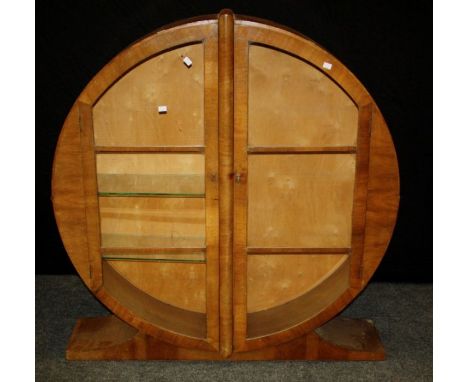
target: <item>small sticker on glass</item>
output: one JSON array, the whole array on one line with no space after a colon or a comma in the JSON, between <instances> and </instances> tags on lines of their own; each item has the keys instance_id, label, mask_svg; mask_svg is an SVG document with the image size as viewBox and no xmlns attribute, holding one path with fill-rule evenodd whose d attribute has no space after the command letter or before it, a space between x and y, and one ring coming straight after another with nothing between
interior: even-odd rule
<instances>
[{"instance_id":1,"label":"small sticker on glass","mask_svg":"<svg viewBox=\"0 0 468 382\"><path fill-rule=\"evenodd\" d=\"M187 56L183 56L183 61L185 65L189 68L192 66L192 60Z\"/></svg>"}]
</instances>

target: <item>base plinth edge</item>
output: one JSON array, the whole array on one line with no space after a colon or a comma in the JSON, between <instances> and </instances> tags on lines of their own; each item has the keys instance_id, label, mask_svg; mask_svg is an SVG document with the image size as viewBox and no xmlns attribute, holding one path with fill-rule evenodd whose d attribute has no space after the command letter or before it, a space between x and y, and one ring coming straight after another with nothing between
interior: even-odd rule
<instances>
[{"instance_id":1,"label":"base plinth edge","mask_svg":"<svg viewBox=\"0 0 468 382\"><path fill-rule=\"evenodd\" d=\"M110 316L78 319L67 347L66 358L70 360L243 360L385 360L385 354L384 349L376 328L372 322L367 320L338 317L312 332L289 342L253 351L233 353L226 358L219 353L184 348L169 344L142 333L116 317Z\"/></svg>"}]
</instances>

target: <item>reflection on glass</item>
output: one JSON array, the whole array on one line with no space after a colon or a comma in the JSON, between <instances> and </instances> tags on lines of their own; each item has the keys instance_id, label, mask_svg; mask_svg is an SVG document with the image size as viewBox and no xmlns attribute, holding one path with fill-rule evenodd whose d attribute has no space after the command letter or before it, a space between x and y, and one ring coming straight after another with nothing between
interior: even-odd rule
<instances>
[{"instance_id":1,"label":"reflection on glass","mask_svg":"<svg viewBox=\"0 0 468 382\"><path fill-rule=\"evenodd\" d=\"M116 154L106 153L96 155L98 191L100 196L156 196L179 197L203 197L205 185L204 166L204 154L144 153L122 153Z\"/></svg>"},{"instance_id":2,"label":"reflection on glass","mask_svg":"<svg viewBox=\"0 0 468 382\"><path fill-rule=\"evenodd\" d=\"M138 197L123 197L99 197L99 204L101 231L101 247L106 248L112 247L127 248L199 248L205 246L205 200L201 198L192 198Z\"/></svg>"},{"instance_id":3,"label":"reflection on glass","mask_svg":"<svg viewBox=\"0 0 468 382\"><path fill-rule=\"evenodd\" d=\"M170 197L191 198L203 198L205 195L202 193L198 194L194 193L168 193L146 192L99 192L97 196L108 197L123 197L127 196L132 197L130 196L139 197L165 197L172 198Z\"/></svg>"},{"instance_id":4,"label":"reflection on glass","mask_svg":"<svg viewBox=\"0 0 468 382\"><path fill-rule=\"evenodd\" d=\"M204 253L182 254L159 253L155 254L147 253L110 253L102 255L102 259L109 261L128 261L159 262L182 263L204 263L206 262Z\"/></svg>"}]
</instances>

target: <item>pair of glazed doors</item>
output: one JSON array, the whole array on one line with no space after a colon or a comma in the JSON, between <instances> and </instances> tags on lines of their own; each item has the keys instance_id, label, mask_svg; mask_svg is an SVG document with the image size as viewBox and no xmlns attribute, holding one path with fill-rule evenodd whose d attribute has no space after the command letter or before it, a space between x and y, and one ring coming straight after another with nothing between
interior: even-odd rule
<instances>
[{"instance_id":1,"label":"pair of glazed doors","mask_svg":"<svg viewBox=\"0 0 468 382\"><path fill-rule=\"evenodd\" d=\"M376 128L376 139L390 140L384 121L365 88L337 59L308 39L277 26L224 14L217 18L198 20L163 29L133 44L105 66L83 91L68 117L59 144L64 145L76 124L82 172L85 241L82 249L75 249L72 240L67 238L65 214L61 214L61 183L56 181L54 202L58 224L68 253L86 284L116 315L144 332L181 347L229 353L257 349L291 340L323 324L348 304L367 282L381 258L388 234L373 246L379 250L365 258L365 234L371 130ZM60 148L56 156L56 175L63 173Z\"/></svg>"}]
</instances>

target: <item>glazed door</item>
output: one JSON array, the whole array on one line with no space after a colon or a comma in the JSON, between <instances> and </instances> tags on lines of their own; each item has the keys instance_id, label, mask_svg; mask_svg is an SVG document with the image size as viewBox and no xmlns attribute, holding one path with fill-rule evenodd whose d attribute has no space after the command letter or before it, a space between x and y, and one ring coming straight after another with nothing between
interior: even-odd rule
<instances>
[{"instance_id":1,"label":"glazed door","mask_svg":"<svg viewBox=\"0 0 468 382\"><path fill-rule=\"evenodd\" d=\"M237 20L235 28L234 207L234 302L234 351L244 351L275 344L294 338L324 322L333 311L333 303L343 295L358 277L361 247L360 214L365 206L365 198L360 185L364 182L368 145L370 115L364 100L356 101L332 79L340 74L340 64L311 42L274 27Z\"/></svg>"},{"instance_id":2,"label":"glazed door","mask_svg":"<svg viewBox=\"0 0 468 382\"><path fill-rule=\"evenodd\" d=\"M181 346L217 351L219 344L218 181L218 150L217 119L218 79L217 66L218 40L216 19L209 22L188 24L169 32L163 31L139 43L131 55L120 55L100 78L109 78L110 84L94 103L80 103L80 124L83 160L88 185L85 190L87 203L89 248L91 267L92 288L99 291L101 298L123 319L129 320L145 332ZM128 70L114 81L115 65L128 66ZM131 56L134 64L127 62Z\"/></svg>"}]
</instances>

